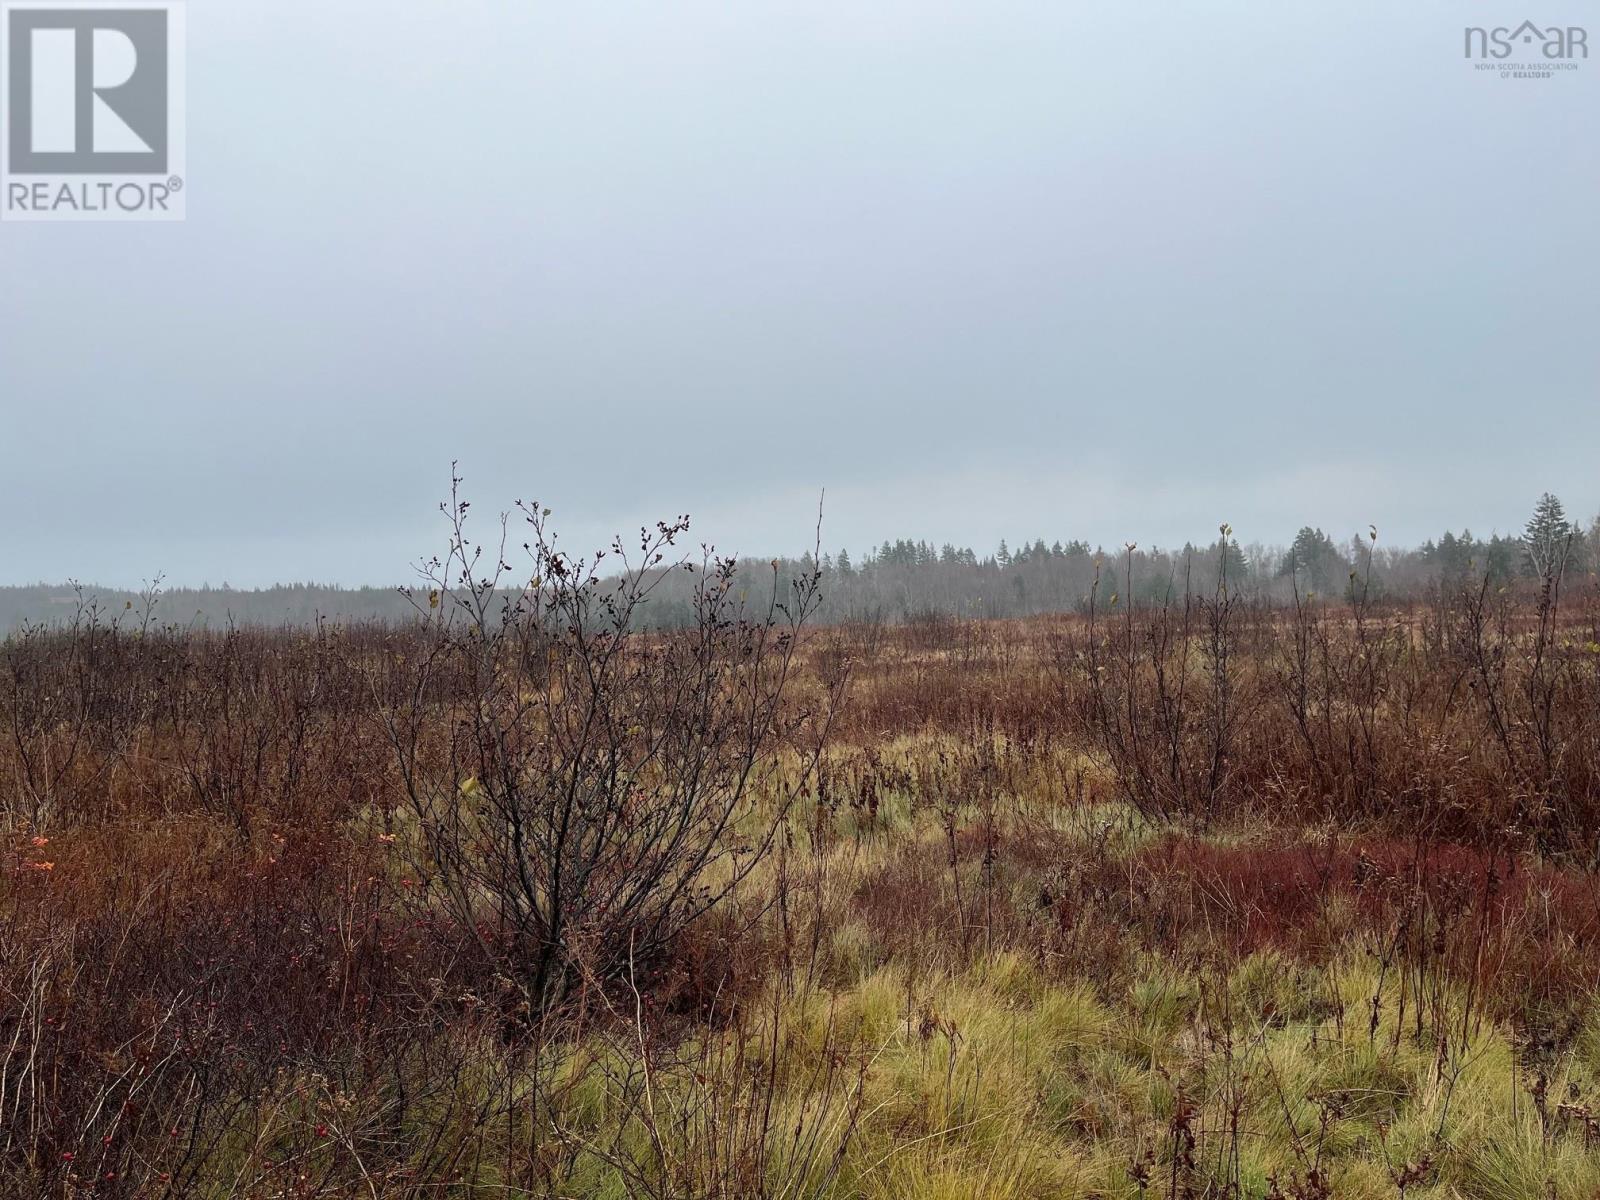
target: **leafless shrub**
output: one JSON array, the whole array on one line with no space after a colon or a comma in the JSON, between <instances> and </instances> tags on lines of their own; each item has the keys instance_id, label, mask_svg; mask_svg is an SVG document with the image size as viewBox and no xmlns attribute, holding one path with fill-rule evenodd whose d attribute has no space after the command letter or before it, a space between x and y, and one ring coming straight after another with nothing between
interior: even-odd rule
<instances>
[{"instance_id":1,"label":"leafless shrub","mask_svg":"<svg viewBox=\"0 0 1600 1200\"><path fill-rule=\"evenodd\" d=\"M408 697L385 713L419 834L421 887L522 984L533 1010L541 1011L565 997L581 973L607 980L631 963L654 964L678 934L727 897L766 854L789 807L813 774L843 677L828 682L805 704L785 705L803 625L819 599L820 572L781 586L775 563L768 595L756 602L734 590L735 563L706 551L695 561L679 553L687 518L641 530L635 551L619 540L587 561L562 552L538 505L521 505L527 583L507 588L510 517L501 518L499 544L488 548L468 540L466 502L452 489L449 549L426 566L430 643ZM641 630L651 593L669 570L697 577L689 628L662 634ZM440 723L450 732L437 765L427 762L423 730ZM445 713L435 711L429 679L449 679ZM779 775L785 756L801 768Z\"/></svg>"}]
</instances>

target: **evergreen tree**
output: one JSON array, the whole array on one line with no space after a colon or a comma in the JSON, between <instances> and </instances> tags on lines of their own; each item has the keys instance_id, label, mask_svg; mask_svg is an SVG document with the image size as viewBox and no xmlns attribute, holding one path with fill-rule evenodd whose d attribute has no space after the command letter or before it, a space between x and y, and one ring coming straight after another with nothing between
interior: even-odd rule
<instances>
[{"instance_id":1,"label":"evergreen tree","mask_svg":"<svg viewBox=\"0 0 1600 1200\"><path fill-rule=\"evenodd\" d=\"M1487 577L1494 582L1503 582L1515 575L1521 544L1518 539L1495 534L1483 548L1484 568Z\"/></svg>"},{"instance_id":2,"label":"evergreen tree","mask_svg":"<svg viewBox=\"0 0 1600 1200\"><path fill-rule=\"evenodd\" d=\"M1564 567L1573 529L1558 498L1548 492L1543 494L1525 527L1523 539L1523 573L1535 577L1543 577L1559 573Z\"/></svg>"},{"instance_id":3,"label":"evergreen tree","mask_svg":"<svg viewBox=\"0 0 1600 1200\"><path fill-rule=\"evenodd\" d=\"M1300 530L1279 567L1279 575L1303 577L1313 588L1325 591L1336 585L1345 585L1349 566L1333 542L1321 529L1307 526Z\"/></svg>"},{"instance_id":4,"label":"evergreen tree","mask_svg":"<svg viewBox=\"0 0 1600 1200\"><path fill-rule=\"evenodd\" d=\"M1249 564L1237 541L1230 536L1218 540L1210 549L1210 555L1219 568L1226 567L1226 578L1230 588L1237 588L1243 584L1247 576Z\"/></svg>"},{"instance_id":5,"label":"evergreen tree","mask_svg":"<svg viewBox=\"0 0 1600 1200\"><path fill-rule=\"evenodd\" d=\"M1438 569L1440 582L1444 587L1452 589L1460 586L1473 566L1479 557L1476 544L1469 530L1459 537L1447 530L1441 537L1436 545L1430 541L1422 548L1421 557L1424 562Z\"/></svg>"}]
</instances>

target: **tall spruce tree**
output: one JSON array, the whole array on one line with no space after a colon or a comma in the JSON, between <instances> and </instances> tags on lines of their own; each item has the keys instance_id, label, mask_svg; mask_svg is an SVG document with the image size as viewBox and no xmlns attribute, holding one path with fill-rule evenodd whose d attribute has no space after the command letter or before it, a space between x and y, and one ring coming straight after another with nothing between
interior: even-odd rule
<instances>
[{"instance_id":1,"label":"tall spruce tree","mask_svg":"<svg viewBox=\"0 0 1600 1200\"><path fill-rule=\"evenodd\" d=\"M1574 528L1566 516L1560 500L1547 491L1541 497L1522 534L1524 574L1540 578L1559 573L1563 568Z\"/></svg>"}]
</instances>

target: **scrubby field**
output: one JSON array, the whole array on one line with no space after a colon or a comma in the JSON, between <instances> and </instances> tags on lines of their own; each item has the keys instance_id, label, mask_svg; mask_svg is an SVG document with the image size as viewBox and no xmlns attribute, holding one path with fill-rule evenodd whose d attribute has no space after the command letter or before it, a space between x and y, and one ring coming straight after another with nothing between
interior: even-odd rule
<instances>
[{"instance_id":1,"label":"scrubby field","mask_svg":"<svg viewBox=\"0 0 1600 1200\"><path fill-rule=\"evenodd\" d=\"M1226 595L1129 613L1101 591L1094 616L807 630L718 616L691 633L597 639L581 621L536 636L471 626L202 634L96 625L9 640L0 667L0 789L8 858L0 875L0 1196L281 1197L1446 1197L1587 1199L1600 1193L1600 631L1588 597L1470 588L1399 608L1329 603L1258 609Z\"/></svg>"}]
</instances>

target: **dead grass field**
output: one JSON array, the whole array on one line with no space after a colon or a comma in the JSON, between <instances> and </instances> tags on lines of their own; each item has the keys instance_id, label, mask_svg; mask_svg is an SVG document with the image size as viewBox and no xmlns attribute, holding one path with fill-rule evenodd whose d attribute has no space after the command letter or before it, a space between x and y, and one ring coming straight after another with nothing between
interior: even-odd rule
<instances>
[{"instance_id":1,"label":"dead grass field","mask_svg":"<svg viewBox=\"0 0 1600 1200\"><path fill-rule=\"evenodd\" d=\"M0 669L0 789L7 859L0 873L0 1195L22 1197L924 1197L1555 1198L1600 1196L1600 605L1486 591L1398 608L1256 609L1222 597L1183 608L999 623L949 621L813 630L799 647L770 741L692 889L718 897L671 939L605 950L605 908L564 954L560 992L530 988L487 878L463 885L439 847L437 807L448 797L470 855L496 789L529 784L468 770L453 732L507 695L525 763L577 693L521 657L479 675L433 670L439 648L426 630L193 633L82 628L9 640ZM631 746L673 713L641 706L611 746ZM414 736L397 755L394 713L410 704Z\"/></svg>"}]
</instances>

